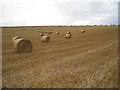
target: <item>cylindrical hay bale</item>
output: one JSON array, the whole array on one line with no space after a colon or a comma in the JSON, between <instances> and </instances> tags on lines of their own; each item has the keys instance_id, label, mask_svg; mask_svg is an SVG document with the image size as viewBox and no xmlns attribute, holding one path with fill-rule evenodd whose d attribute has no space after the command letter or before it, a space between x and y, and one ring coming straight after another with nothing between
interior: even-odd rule
<instances>
[{"instance_id":1,"label":"cylindrical hay bale","mask_svg":"<svg viewBox=\"0 0 120 90\"><path fill-rule=\"evenodd\" d=\"M85 33L85 30L81 30L81 33Z\"/></svg>"},{"instance_id":2,"label":"cylindrical hay bale","mask_svg":"<svg viewBox=\"0 0 120 90\"><path fill-rule=\"evenodd\" d=\"M41 39L42 42L49 42L50 41L50 37L48 36L42 36Z\"/></svg>"},{"instance_id":3,"label":"cylindrical hay bale","mask_svg":"<svg viewBox=\"0 0 120 90\"><path fill-rule=\"evenodd\" d=\"M24 38L22 38L14 40L13 45L16 51L16 52L21 53L27 53L32 52L32 48L33 48L31 41L23 39Z\"/></svg>"},{"instance_id":4,"label":"cylindrical hay bale","mask_svg":"<svg viewBox=\"0 0 120 90\"><path fill-rule=\"evenodd\" d=\"M22 37L16 37L18 36L12 38L12 42L17 39L20 39Z\"/></svg>"},{"instance_id":5,"label":"cylindrical hay bale","mask_svg":"<svg viewBox=\"0 0 120 90\"><path fill-rule=\"evenodd\" d=\"M52 34L52 31L51 31L49 32L48 33L48 34Z\"/></svg>"},{"instance_id":6,"label":"cylindrical hay bale","mask_svg":"<svg viewBox=\"0 0 120 90\"><path fill-rule=\"evenodd\" d=\"M67 34L70 34L72 32L68 31Z\"/></svg>"},{"instance_id":7,"label":"cylindrical hay bale","mask_svg":"<svg viewBox=\"0 0 120 90\"><path fill-rule=\"evenodd\" d=\"M43 36L45 35L42 33L40 33L41 38Z\"/></svg>"},{"instance_id":8,"label":"cylindrical hay bale","mask_svg":"<svg viewBox=\"0 0 120 90\"><path fill-rule=\"evenodd\" d=\"M67 39L71 38L73 36L70 34L66 34L65 37Z\"/></svg>"},{"instance_id":9,"label":"cylindrical hay bale","mask_svg":"<svg viewBox=\"0 0 120 90\"><path fill-rule=\"evenodd\" d=\"M60 32L56 32L57 36L59 33Z\"/></svg>"}]
</instances>

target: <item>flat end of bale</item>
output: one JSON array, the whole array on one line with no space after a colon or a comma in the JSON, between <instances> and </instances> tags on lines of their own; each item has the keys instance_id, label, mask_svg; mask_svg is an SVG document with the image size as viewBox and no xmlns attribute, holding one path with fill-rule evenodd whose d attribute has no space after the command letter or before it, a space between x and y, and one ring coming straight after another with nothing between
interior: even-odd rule
<instances>
[{"instance_id":1,"label":"flat end of bale","mask_svg":"<svg viewBox=\"0 0 120 90\"><path fill-rule=\"evenodd\" d=\"M12 42L17 39L20 39L22 37L17 36L12 38Z\"/></svg>"}]
</instances>

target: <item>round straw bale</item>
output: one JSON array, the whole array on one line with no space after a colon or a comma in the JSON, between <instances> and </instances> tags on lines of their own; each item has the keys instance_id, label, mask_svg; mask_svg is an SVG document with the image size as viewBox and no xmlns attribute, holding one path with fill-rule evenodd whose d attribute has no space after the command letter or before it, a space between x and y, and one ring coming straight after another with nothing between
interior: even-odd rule
<instances>
[{"instance_id":1,"label":"round straw bale","mask_svg":"<svg viewBox=\"0 0 120 90\"><path fill-rule=\"evenodd\" d=\"M67 39L71 38L73 36L70 34L66 34L65 37Z\"/></svg>"},{"instance_id":2,"label":"round straw bale","mask_svg":"<svg viewBox=\"0 0 120 90\"><path fill-rule=\"evenodd\" d=\"M32 52L32 48L33 48L31 41L23 39L24 38L19 38L21 39L17 39L13 41L13 45L16 51L16 52L21 53L25 53Z\"/></svg>"},{"instance_id":3,"label":"round straw bale","mask_svg":"<svg viewBox=\"0 0 120 90\"><path fill-rule=\"evenodd\" d=\"M72 32L68 31L67 34L70 34Z\"/></svg>"},{"instance_id":4,"label":"round straw bale","mask_svg":"<svg viewBox=\"0 0 120 90\"><path fill-rule=\"evenodd\" d=\"M41 39L42 42L49 42L50 41L50 37L48 36L42 36Z\"/></svg>"},{"instance_id":5,"label":"round straw bale","mask_svg":"<svg viewBox=\"0 0 120 90\"><path fill-rule=\"evenodd\" d=\"M59 33L60 32L56 32L57 36Z\"/></svg>"},{"instance_id":6,"label":"round straw bale","mask_svg":"<svg viewBox=\"0 0 120 90\"><path fill-rule=\"evenodd\" d=\"M45 35L42 33L40 33L41 38L43 36Z\"/></svg>"},{"instance_id":7,"label":"round straw bale","mask_svg":"<svg viewBox=\"0 0 120 90\"><path fill-rule=\"evenodd\" d=\"M12 38L12 42L17 39L18 39L22 38L17 36Z\"/></svg>"},{"instance_id":8,"label":"round straw bale","mask_svg":"<svg viewBox=\"0 0 120 90\"><path fill-rule=\"evenodd\" d=\"M52 34L52 31L51 31L49 32L48 33L48 34Z\"/></svg>"},{"instance_id":9,"label":"round straw bale","mask_svg":"<svg viewBox=\"0 0 120 90\"><path fill-rule=\"evenodd\" d=\"M81 30L81 33L85 33L85 30Z\"/></svg>"}]
</instances>

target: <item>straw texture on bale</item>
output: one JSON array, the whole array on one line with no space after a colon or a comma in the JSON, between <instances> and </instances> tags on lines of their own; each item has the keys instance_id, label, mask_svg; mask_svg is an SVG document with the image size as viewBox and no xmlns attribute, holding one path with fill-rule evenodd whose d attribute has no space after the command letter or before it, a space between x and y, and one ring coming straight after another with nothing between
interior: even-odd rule
<instances>
[{"instance_id":1,"label":"straw texture on bale","mask_svg":"<svg viewBox=\"0 0 120 90\"><path fill-rule=\"evenodd\" d=\"M85 30L81 30L81 33L85 33Z\"/></svg>"},{"instance_id":2,"label":"straw texture on bale","mask_svg":"<svg viewBox=\"0 0 120 90\"><path fill-rule=\"evenodd\" d=\"M31 41L27 40L26 40L23 38L18 38L20 39L16 39L13 41L13 45L16 51L16 52L21 53L27 53L32 52L32 48L33 48Z\"/></svg>"},{"instance_id":3,"label":"straw texture on bale","mask_svg":"<svg viewBox=\"0 0 120 90\"><path fill-rule=\"evenodd\" d=\"M72 35L70 34L66 34L65 37L66 38L68 39L72 37Z\"/></svg>"},{"instance_id":4,"label":"straw texture on bale","mask_svg":"<svg viewBox=\"0 0 120 90\"><path fill-rule=\"evenodd\" d=\"M41 39L42 42L49 42L50 41L50 37L48 36L42 36Z\"/></svg>"}]
</instances>

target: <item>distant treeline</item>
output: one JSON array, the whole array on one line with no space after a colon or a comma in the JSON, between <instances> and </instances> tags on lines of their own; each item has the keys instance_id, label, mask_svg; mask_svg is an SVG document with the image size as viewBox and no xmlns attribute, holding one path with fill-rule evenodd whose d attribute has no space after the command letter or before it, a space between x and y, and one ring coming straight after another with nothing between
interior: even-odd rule
<instances>
[{"instance_id":1,"label":"distant treeline","mask_svg":"<svg viewBox=\"0 0 120 90\"><path fill-rule=\"evenodd\" d=\"M118 26L119 25L111 24L111 25L107 25L107 24L103 25L101 23L100 25L44 25L44 26L42 26L40 25L40 26L2 26L2 28L24 28L27 27L27 28L34 28L34 27L85 27L85 26ZM119 26L120 26L120 25Z\"/></svg>"}]
</instances>

